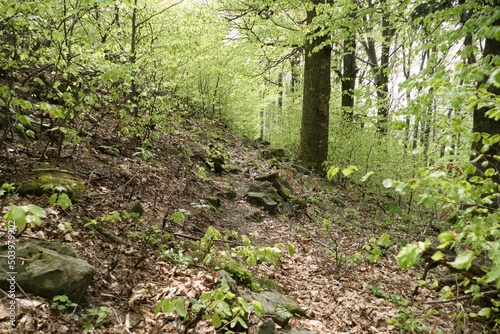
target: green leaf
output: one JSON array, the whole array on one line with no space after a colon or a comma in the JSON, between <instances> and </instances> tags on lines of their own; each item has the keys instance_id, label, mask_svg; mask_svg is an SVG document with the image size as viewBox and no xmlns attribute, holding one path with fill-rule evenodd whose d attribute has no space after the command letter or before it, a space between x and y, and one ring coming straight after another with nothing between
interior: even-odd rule
<instances>
[{"instance_id":1,"label":"green leaf","mask_svg":"<svg viewBox=\"0 0 500 334\"><path fill-rule=\"evenodd\" d=\"M474 252L470 250L467 250L457 255L454 261L449 263L452 266L457 269L463 269L468 270L470 267L475 256Z\"/></svg>"},{"instance_id":2,"label":"green leaf","mask_svg":"<svg viewBox=\"0 0 500 334\"><path fill-rule=\"evenodd\" d=\"M31 204L29 205L28 206L28 210L34 215L40 218L46 218L46 214L45 210L40 207L36 205Z\"/></svg>"},{"instance_id":3,"label":"green leaf","mask_svg":"<svg viewBox=\"0 0 500 334\"><path fill-rule=\"evenodd\" d=\"M491 308L482 308L478 313L479 316L482 316L488 319L489 318L491 317Z\"/></svg>"},{"instance_id":4,"label":"green leaf","mask_svg":"<svg viewBox=\"0 0 500 334\"><path fill-rule=\"evenodd\" d=\"M443 244L453 242L455 241L455 235L451 232L447 231L442 233L438 236L439 241Z\"/></svg>"},{"instance_id":5,"label":"green leaf","mask_svg":"<svg viewBox=\"0 0 500 334\"><path fill-rule=\"evenodd\" d=\"M238 302L241 306L245 313L248 313L249 311L249 306L245 300L245 299L240 297L239 299L238 297Z\"/></svg>"},{"instance_id":6,"label":"green leaf","mask_svg":"<svg viewBox=\"0 0 500 334\"><path fill-rule=\"evenodd\" d=\"M174 312L175 306L171 299L165 299L158 303L158 304L155 309L155 315L161 311L164 312L167 316Z\"/></svg>"},{"instance_id":7,"label":"green leaf","mask_svg":"<svg viewBox=\"0 0 500 334\"><path fill-rule=\"evenodd\" d=\"M413 266L416 262L419 257L419 255L424 251L418 245L414 243L415 244L409 244L403 247L400 251L397 256L398 265L402 268L405 269Z\"/></svg>"},{"instance_id":8,"label":"green leaf","mask_svg":"<svg viewBox=\"0 0 500 334\"><path fill-rule=\"evenodd\" d=\"M35 139L35 135L34 131L30 130L26 130L26 132L25 132L27 136L33 139Z\"/></svg>"},{"instance_id":9,"label":"green leaf","mask_svg":"<svg viewBox=\"0 0 500 334\"><path fill-rule=\"evenodd\" d=\"M332 180L335 175L339 172L340 168L336 166L332 167L330 167L327 173L327 178L330 182Z\"/></svg>"},{"instance_id":10,"label":"green leaf","mask_svg":"<svg viewBox=\"0 0 500 334\"><path fill-rule=\"evenodd\" d=\"M295 250L295 246L291 243L288 243L288 252L290 257L293 257L294 255Z\"/></svg>"},{"instance_id":11,"label":"green leaf","mask_svg":"<svg viewBox=\"0 0 500 334\"><path fill-rule=\"evenodd\" d=\"M347 177L348 176L352 174L358 170L356 166L351 165L349 166L342 171L343 175Z\"/></svg>"},{"instance_id":12,"label":"green leaf","mask_svg":"<svg viewBox=\"0 0 500 334\"><path fill-rule=\"evenodd\" d=\"M431 260L437 261L441 260L445 256L441 251L437 251L431 258L433 259Z\"/></svg>"},{"instance_id":13,"label":"green leaf","mask_svg":"<svg viewBox=\"0 0 500 334\"><path fill-rule=\"evenodd\" d=\"M212 316L212 326L213 324L214 328L218 328L222 326L222 322L218 314L219 313L214 313Z\"/></svg>"},{"instance_id":14,"label":"green leaf","mask_svg":"<svg viewBox=\"0 0 500 334\"><path fill-rule=\"evenodd\" d=\"M183 297L179 297L176 302L175 305L175 309L177 313L180 317L185 318L187 314L185 307L185 301Z\"/></svg>"},{"instance_id":15,"label":"green leaf","mask_svg":"<svg viewBox=\"0 0 500 334\"><path fill-rule=\"evenodd\" d=\"M394 186L394 180L389 179L385 179L383 182L383 186L386 188L390 188Z\"/></svg>"},{"instance_id":16,"label":"green leaf","mask_svg":"<svg viewBox=\"0 0 500 334\"><path fill-rule=\"evenodd\" d=\"M375 172L374 171L370 171L361 178L361 182L365 182L370 179L374 174L375 176Z\"/></svg>"},{"instance_id":17,"label":"green leaf","mask_svg":"<svg viewBox=\"0 0 500 334\"><path fill-rule=\"evenodd\" d=\"M53 205L56 202L58 195L59 194L55 193L51 195L48 200L49 205Z\"/></svg>"},{"instance_id":18,"label":"green leaf","mask_svg":"<svg viewBox=\"0 0 500 334\"><path fill-rule=\"evenodd\" d=\"M263 316L264 311L263 306L260 302L254 300L254 301L251 302L253 306L253 309L255 313L259 318Z\"/></svg>"},{"instance_id":19,"label":"green leaf","mask_svg":"<svg viewBox=\"0 0 500 334\"><path fill-rule=\"evenodd\" d=\"M64 210L72 206L72 203L70 199L66 193L60 193L57 200L57 204Z\"/></svg>"},{"instance_id":20,"label":"green leaf","mask_svg":"<svg viewBox=\"0 0 500 334\"><path fill-rule=\"evenodd\" d=\"M171 215L171 219L175 222L181 223L185 220L185 216L182 212L178 211L176 211Z\"/></svg>"},{"instance_id":21,"label":"green leaf","mask_svg":"<svg viewBox=\"0 0 500 334\"><path fill-rule=\"evenodd\" d=\"M387 247L391 246L390 236L387 234L382 234L379 238L376 243L380 246Z\"/></svg>"},{"instance_id":22,"label":"green leaf","mask_svg":"<svg viewBox=\"0 0 500 334\"><path fill-rule=\"evenodd\" d=\"M498 264L496 265L488 271L488 273L483 277L481 281L484 281L484 283L490 283L494 281L496 282L500 280L500 264Z\"/></svg>"},{"instance_id":23,"label":"green leaf","mask_svg":"<svg viewBox=\"0 0 500 334\"><path fill-rule=\"evenodd\" d=\"M18 206L15 206L9 210L4 216L5 219L7 223L5 228L8 228L9 224L13 223L17 224L16 225L19 229L23 229L26 225L27 224L26 213L23 208L22 208Z\"/></svg>"}]
</instances>

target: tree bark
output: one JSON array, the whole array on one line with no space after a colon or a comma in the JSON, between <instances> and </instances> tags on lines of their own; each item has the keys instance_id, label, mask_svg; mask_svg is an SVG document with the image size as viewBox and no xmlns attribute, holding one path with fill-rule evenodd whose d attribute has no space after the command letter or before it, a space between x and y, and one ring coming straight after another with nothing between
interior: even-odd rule
<instances>
[{"instance_id":1,"label":"tree bark","mask_svg":"<svg viewBox=\"0 0 500 334\"><path fill-rule=\"evenodd\" d=\"M480 108L476 107L473 114L473 133L486 134L490 136L496 135L500 135L500 120L496 120L487 116L487 112L491 110L492 106L484 106ZM494 181L500 184L500 162L496 157L500 156L500 143L493 143L480 159L475 160L475 166L480 173L484 173L487 169L492 168L497 172L493 177ZM498 66L498 59L496 65L494 59L500 57L500 40L492 38L486 38L483 54L483 62L488 61L493 67ZM478 89L485 87L489 93L496 95L500 95L500 87L496 87L493 83L488 85L489 74L485 74L484 78L478 85ZM479 155L484 146L483 139L473 143L473 150L477 156ZM497 29L500 25L500 19L498 19L492 24L491 29ZM500 8L500 0L495 0L492 5Z\"/></svg>"},{"instance_id":2,"label":"tree bark","mask_svg":"<svg viewBox=\"0 0 500 334\"><path fill-rule=\"evenodd\" d=\"M318 31L316 31L306 38L305 49L304 79L300 145L299 154L299 158L306 166L311 167L317 171L322 172L322 164L327 159L328 147L329 119L329 104L331 87L330 76L331 54L331 46L323 46L320 50L313 52L313 50L328 40L328 36L324 35L318 35ZM307 24L310 25L318 13L313 9L307 12ZM314 5L320 4L321 0L311 0Z\"/></svg>"},{"instance_id":3,"label":"tree bark","mask_svg":"<svg viewBox=\"0 0 500 334\"><path fill-rule=\"evenodd\" d=\"M343 70L341 86L342 96L341 104L343 113L347 121L352 123L354 120L354 105L355 101L354 96L354 92L357 72L356 65L356 37L355 32L351 32L349 37L344 40Z\"/></svg>"}]
</instances>

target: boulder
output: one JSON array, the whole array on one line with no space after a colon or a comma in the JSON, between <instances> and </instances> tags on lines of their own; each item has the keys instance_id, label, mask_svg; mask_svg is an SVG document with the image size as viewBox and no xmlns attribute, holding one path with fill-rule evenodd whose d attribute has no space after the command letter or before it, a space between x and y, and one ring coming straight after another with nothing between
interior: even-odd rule
<instances>
[{"instance_id":1,"label":"boulder","mask_svg":"<svg viewBox=\"0 0 500 334\"><path fill-rule=\"evenodd\" d=\"M304 316L305 312L295 300L290 297L286 296L275 291L266 291L258 293L239 288L239 294L248 302L257 301L261 303L264 309L265 315L271 318L274 322L282 327L286 326L291 318L294 316Z\"/></svg>"},{"instance_id":2,"label":"boulder","mask_svg":"<svg viewBox=\"0 0 500 334\"><path fill-rule=\"evenodd\" d=\"M278 178L279 177L279 173L278 172L274 172L274 173L263 175L255 178L256 181L267 181L272 182Z\"/></svg>"},{"instance_id":3,"label":"boulder","mask_svg":"<svg viewBox=\"0 0 500 334\"><path fill-rule=\"evenodd\" d=\"M278 206L278 202L275 201L270 194L262 192L248 192L246 195L247 201L251 204L260 206L272 214L276 213Z\"/></svg>"},{"instance_id":4,"label":"boulder","mask_svg":"<svg viewBox=\"0 0 500 334\"><path fill-rule=\"evenodd\" d=\"M66 245L55 242L39 241L32 241L28 242L17 242L15 249L15 253L16 259L15 268L11 268L8 262L8 245L0 246L0 253L0 289L9 290L9 280L10 276L9 272L16 272L15 279L16 284L26 292L50 299L57 295L67 295L70 300L77 303L81 300L88 286L91 282L95 271L92 266L83 260L77 258L76 254L72 248Z\"/></svg>"},{"instance_id":5,"label":"boulder","mask_svg":"<svg viewBox=\"0 0 500 334\"><path fill-rule=\"evenodd\" d=\"M40 196L44 194L51 194L55 192L65 192L71 199L77 197L84 192L85 188L83 181L69 171L61 169L49 168L40 168L38 169L33 169L32 171L16 182L19 194L24 195L36 195Z\"/></svg>"},{"instance_id":6,"label":"boulder","mask_svg":"<svg viewBox=\"0 0 500 334\"><path fill-rule=\"evenodd\" d=\"M271 318L273 322L283 327L287 325L290 319L294 316L304 316L305 312L296 301L292 298L275 291L253 292L243 288L239 288L229 274L223 270L218 273L220 273L220 281L222 285L228 286L235 295L243 297L248 302L257 301L262 304L264 311L264 316Z\"/></svg>"}]
</instances>

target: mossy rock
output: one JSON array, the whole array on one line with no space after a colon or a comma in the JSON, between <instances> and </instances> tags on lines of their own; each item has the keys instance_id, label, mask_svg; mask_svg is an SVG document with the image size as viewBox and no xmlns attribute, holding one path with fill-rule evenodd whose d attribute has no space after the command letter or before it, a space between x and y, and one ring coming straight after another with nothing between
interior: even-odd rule
<instances>
[{"instance_id":1,"label":"mossy rock","mask_svg":"<svg viewBox=\"0 0 500 334\"><path fill-rule=\"evenodd\" d=\"M231 277L244 285L251 286L253 279L252 273L241 263L235 260L229 259L214 259L213 262L214 267L219 268L217 269L223 270L230 274Z\"/></svg>"},{"instance_id":2,"label":"mossy rock","mask_svg":"<svg viewBox=\"0 0 500 334\"><path fill-rule=\"evenodd\" d=\"M55 192L64 192L72 199L77 197L83 193L85 189L83 181L70 172L65 170L59 170L51 168L45 168L41 169L36 169L16 182L19 194L24 195L36 195L41 196L45 194L49 195Z\"/></svg>"}]
</instances>

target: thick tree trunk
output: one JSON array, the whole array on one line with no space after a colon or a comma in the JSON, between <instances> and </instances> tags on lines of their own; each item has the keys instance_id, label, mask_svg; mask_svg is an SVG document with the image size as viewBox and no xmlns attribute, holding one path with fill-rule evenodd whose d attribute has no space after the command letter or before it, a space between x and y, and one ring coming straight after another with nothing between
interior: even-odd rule
<instances>
[{"instance_id":1,"label":"thick tree trunk","mask_svg":"<svg viewBox=\"0 0 500 334\"><path fill-rule=\"evenodd\" d=\"M491 136L496 135L500 135L500 120L496 120L487 116L487 112L491 110L491 106L484 106L480 108L475 108L473 116L473 133L487 134ZM500 184L500 162L496 157L500 156L500 143L496 142L490 146L489 150L484 153L484 157L476 160L475 165L479 172L483 173L488 169L492 168L497 172L493 177L496 182ZM494 58L500 57L500 42L498 39L488 38L485 42L483 53L483 59L488 60L493 66L495 61ZM473 150L479 155L484 146L483 140L480 140L473 143ZM490 84L486 88L489 93L496 95L500 95L500 87ZM489 77L488 73L479 84L479 87L484 87L487 83ZM497 19L493 24L492 28L498 29L500 26L500 19ZM494 1L494 5L498 7L500 6L500 0ZM498 59L496 65L498 67Z\"/></svg>"},{"instance_id":2,"label":"thick tree trunk","mask_svg":"<svg viewBox=\"0 0 500 334\"><path fill-rule=\"evenodd\" d=\"M331 52L331 46L323 46L319 51L314 52L312 50L328 40L328 36L310 36L306 39L305 48L304 81L300 145L299 154L299 158L306 165L322 173L322 163L327 159L328 147L329 121L329 105L331 85L330 78ZM307 12L307 22L309 25L317 14L315 9ZM311 0L315 5L319 4L322 0Z\"/></svg>"}]
</instances>

